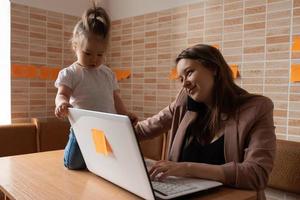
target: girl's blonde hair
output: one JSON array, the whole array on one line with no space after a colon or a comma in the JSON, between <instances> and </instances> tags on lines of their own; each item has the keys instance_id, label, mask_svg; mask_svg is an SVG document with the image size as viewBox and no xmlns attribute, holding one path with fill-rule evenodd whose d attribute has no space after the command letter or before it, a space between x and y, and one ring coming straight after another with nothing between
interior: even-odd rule
<instances>
[{"instance_id":1,"label":"girl's blonde hair","mask_svg":"<svg viewBox=\"0 0 300 200\"><path fill-rule=\"evenodd\" d=\"M109 17L107 13L102 7L98 6L97 7L95 2L93 2L93 7L90 8L85 11L81 18L81 20L79 20L75 26L73 31L73 35L71 39L72 46L73 48L79 44L80 44L83 38L88 38L89 34L93 34L97 36L100 36L106 44L108 43L111 23Z\"/></svg>"}]
</instances>

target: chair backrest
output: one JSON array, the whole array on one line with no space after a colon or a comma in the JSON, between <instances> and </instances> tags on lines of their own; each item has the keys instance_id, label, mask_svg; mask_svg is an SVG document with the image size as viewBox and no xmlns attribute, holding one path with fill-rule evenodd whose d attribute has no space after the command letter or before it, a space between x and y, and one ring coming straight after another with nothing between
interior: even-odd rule
<instances>
[{"instance_id":1,"label":"chair backrest","mask_svg":"<svg viewBox=\"0 0 300 200\"><path fill-rule=\"evenodd\" d=\"M69 132L70 130L70 124L68 121L64 120L59 120L56 118L33 118L32 121L35 124L37 128L37 134L38 136L37 141L38 151L48 151L53 150L64 149L66 144L67 144Z\"/></svg>"},{"instance_id":2,"label":"chair backrest","mask_svg":"<svg viewBox=\"0 0 300 200\"><path fill-rule=\"evenodd\" d=\"M300 193L300 142L289 141L285 140L277 140L277 147L275 159L274 166L269 178L268 186L289 192Z\"/></svg>"},{"instance_id":3,"label":"chair backrest","mask_svg":"<svg viewBox=\"0 0 300 200\"><path fill-rule=\"evenodd\" d=\"M141 141L140 144L141 150L144 156L151 159L158 160L164 159L165 153L166 134L162 134L164 135L160 135L152 139L148 140Z\"/></svg>"},{"instance_id":4,"label":"chair backrest","mask_svg":"<svg viewBox=\"0 0 300 200\"><path fill-rule=\"evenodd\" d=\"M0 157L3 156L9 156L21 154L32 153L37 152L38 150L36 142L37 135L36 132L36 127L34 124L30 123L20 123L22 124L18 124L2 125L0 127Z\"/></svg>"}]
</instances>

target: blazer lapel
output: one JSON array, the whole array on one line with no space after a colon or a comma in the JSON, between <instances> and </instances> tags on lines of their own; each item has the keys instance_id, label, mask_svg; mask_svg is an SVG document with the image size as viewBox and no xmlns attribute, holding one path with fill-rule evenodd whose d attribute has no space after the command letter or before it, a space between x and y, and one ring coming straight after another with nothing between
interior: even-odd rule
<instances>
[{"instance_id":1,"label":"blazer lapel","mask_svg":"<svg viewBox=\"0 0 300 200\"><path fill-rule=\"evenodd\" d=\"M224 150L225 162L238 161L240 161L240 154L238 145L239 143L239 138L237 126L237 123L234 118L230 117L228 120L224 121L225 125L224 132Z\"/></svg>"},{"instance_id":2,"label":"blazer lapel","mask_svg":"<svg viewBox=\"0 0 300 200\"><path fill-rule=\"evenodd\" d=\"M180 124L174 137L174 139L171 145L171 147L169 155L169 160L176 161L178 161L182 147L188 125L195 120L198 114L196 112L188 111L187 111L182 120Z\"/></svg>"}]
</instances>

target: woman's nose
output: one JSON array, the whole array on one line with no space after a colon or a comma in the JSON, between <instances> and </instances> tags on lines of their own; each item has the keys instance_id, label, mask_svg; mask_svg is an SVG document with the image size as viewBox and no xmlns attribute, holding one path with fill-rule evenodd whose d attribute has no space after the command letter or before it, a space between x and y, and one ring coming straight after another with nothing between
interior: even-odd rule
<instances>
[{"instance_id":1,"label":"woman's nose","mask_svg":"<svg viewBox=\"0 0 300 200\"><path fill-rule=\"evenodd\" d=\"M182 82L182 87L186 87L185 88L189 86L190 84L190 82L186 79L185 78Z\"/></svg>"}]
</instances>

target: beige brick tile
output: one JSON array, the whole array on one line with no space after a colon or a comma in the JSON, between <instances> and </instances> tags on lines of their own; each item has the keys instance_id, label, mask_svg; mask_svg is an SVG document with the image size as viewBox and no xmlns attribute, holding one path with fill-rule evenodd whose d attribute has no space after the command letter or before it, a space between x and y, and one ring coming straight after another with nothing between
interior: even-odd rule
<instances>
[{"instance_id":1,"label":"beige brick tile","mask_svg":"<svg viewBox=\"0 0 300 200\"><path fill-rule=\"evenodd\" d=\"M224 17L225 19L238 17L242 17L243 15L243 9L236 9L238 10L226 11L224 13Z\"/></svg>"},{"instance_id":2,"label":"beige brick tile","mask_svg":"<svg viewBox=\"0 0 300 200\"><path fill-rule=\"evenodd\" d=\"M248 7L252 7L265 5L267 1L265 0L245 0L244 3L245 7L247 8Z\"/></svg>"},{"instance_id":3,"label":"beige brick tile","mask_svg":"<svg viewBox=\"0 0 300 200\"><path fill-rule=\"evenodd\" d=\"M225 12L234 10L243 9L243 2L241 1L236 1L238 2L228 3L226 4L225 2L224 6L224 10Z\"/></svg>"},{"instance_id":4,"label":"beige brick tile","mask_svg":"<svg viewBox=\"0 0 300 200\"><path fill-rule=\"evenodd\" d=\"M245 10L245 15L249 15L261 13L265 13L266 11L266 7L264 4L263 6L251 7L250 8L246 7Z\"/></svg>"},{"instance_id":5,"label":"beige brick tile","mask_svg":"<svg viewBox=\"0 0 300 200\"><path fill-rule=\"evenodd\" d=\"M267 4L267 8L268 12L272 12L286 10L291 10L292 6L292 2L294 1L291 0L285 0L287 1L282 1L274 3L269 3Z\"/></svg>"}]
</instances>

